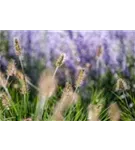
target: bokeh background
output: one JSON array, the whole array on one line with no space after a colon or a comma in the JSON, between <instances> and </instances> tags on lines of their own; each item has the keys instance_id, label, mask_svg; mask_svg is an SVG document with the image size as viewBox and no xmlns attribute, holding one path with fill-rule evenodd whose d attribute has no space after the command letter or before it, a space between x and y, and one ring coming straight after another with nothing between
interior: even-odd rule
<instances>
[{"instance_id":1,"label":"bokeh background","mask_svg":"<svg viewBox=\"0 0 135 150\"><path fill-rule=\"evenodd\" d=\"M115 78L123 77L129 81L133 82L135 78L135 31L100 31L97 30L95 31L90 30L86 31L75 31L70 30L62 31L57 31L25 30L13 30L9 31L0 31L0 63L2 71L6 69L9 59L13 58L16 59L14 47L14 38L18 38L21 44L23 51L25 70L27 74L32 80L36 84L37 81L40 74L43 70L48 68L53 69L55 68L55 62L61 53L66 53L66 58L65 63L59 70L57 75L59 79L61 85L67 80L75 81L76 74L79 68L83 67L87 68L87 83L89 82L94 85L98 85L99 84L98 80L103 78L100 77L106 76L108 79L108 75L105 74L108 73ZM111 83L105 82L106 86ZM135 86L133 83L131 86Z\"/></svg>"}]
</instances>

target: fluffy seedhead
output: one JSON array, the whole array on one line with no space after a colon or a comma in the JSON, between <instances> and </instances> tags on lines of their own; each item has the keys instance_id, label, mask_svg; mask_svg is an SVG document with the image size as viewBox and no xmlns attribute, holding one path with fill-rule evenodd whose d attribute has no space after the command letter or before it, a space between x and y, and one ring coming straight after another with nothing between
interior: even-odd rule
<instances>
[{"instance_id":1,"label":"fluffy seedhead","mask_svg":"<svg viewBox=\"0 0 135 150\"><path fill-rule=\"evenodd\" d=\"M26 84L27 81L29 81L29 79L25 74L25 78L24 80L24 76L22 72L18 70L16 72L16 76L21 85L20 91L22 94L26 94L28 91L28 84ZM26 82L25 81L26 78Z\"/></svg>"},{"instance_id":2,"label":"fluffy seedhead","mask_svg":"<svg viewBox=\"0 0 135 150\"><path fill-rule=\"evenodd\" d=\"M16 72L16 76L18 79L19 80L24 80L23 73L21 71L17 70Z\"/></svg>"},{"instance_id":3,"label":"fluffy seedhead","mask_svg":"<svg viewBox=\"0 0 135 150\"><path fill-rule=\"evenodd\" d=\"M6 86L6 80L4 75L1 71L0 74L0 86L3 86L1 87Z\"/></svg>"},{"instance_id":4,"label":"fluffy seedhead","mask_svg":"<svg viewBox=\"0 0 135 150\"><path fill-rule=\"evenodd\" d=\"M55 110L52 118L54 119L52 120L59 121L64 121L64 118L62 112L58 111L59 110Z\"/></svg>"},{"instance_id":5,"label":"fluffy seedhead","mask_svg":"<svg viewBox=\"0 0 135 150\"><path fill-rule=\"evenodd\" d=\"M39 100L37 104L36 115L36 120L42 120L42 118L44 110L45 103L47 102L48 98L52 96L54 93L56 89L57 83L57 82L52 72L48 71L49 72L43 72L40 77L39 84Z\"/></svg>"},{"instance_id":6,"label":"fluffy seedhead","mask_svg":"<svg viewBox=\"0 0 135 150\"><path fill-rule=\"evenodd\" d=\"M14 38L14 42L15 52L17 56L20 56L22 54L22 50L18 39L16 38Z\"/></svg>"},{"instance_id":7,"label":"fluffy seedhead","mask_svg":"<svg viewBox=\"0 0 135 150\"><path fill-rule=\"evenodd\" d=\"M19 84L18 83L14 83L13 86L14 89L19 89Z\"/></svg>"},{"instance_id":8,"label":"fluffy seedhead","mask_svg":"<svg viewBox=\"0 0 135 150\"><path fill-rule=\"evenodd\" d=\"M57 80L54 78L53 77L53 73L49 71L50 72L43 72L40 77L39 84L38 82L39 88L39 95L42 96L46 97L47 98L51 96L52 96L56 89L57 84Z\"/></svg>"},{"instance_id":9,"label":"fluffy seedhead","mask_svg":"<svg viewBox=\"0 0 135 150\"><path fill-rule=\"evenodd\" d=\"M57 60L56 63L56 67L58 67L62 66L65 60L65 54L61 54Z\"/></svg>"},{"instance_id":10,"label":"fluffy seedhead","mask_svg":"<svg viewBox=\"0 0 135 150\"><path fill-rule=\"evenodd\" d=\"M85 68L84 70L83 68L79 70L78 76L76 82L76 86L75 84L76 88L77 88L81 86L84 80L85 76Z\"/></svg>"},{"instance_id":11,"label":"fluffy seedhead","mask_svg":"<svg viewBox=\"0 0 135 150\"><path fill-rule=\"evenodd\" d=\"M76 93L74 93L73 89L71 84L67 82L65 88L64 88L62 96L61 101L63 105L64 106L66 106L64 107L61 108L66 109L64 108L69 106L67 105L71 106L70 105L77 102L78 96ZM74 101L72 101L73 94L75 96L74 99Z\"/></svg>"},{"instance_id":12,"label":"fluffy seedhead","mask_svg":"<svg viewBox=\"0 0 135 150\"><path fill-rule=\"evenodd\" d=\"M16 70L15 61L13 60L11 60L8 65L7 70L7 76L11 76L16 74Z\"/></svg>"},{"instance_id":13,"label":"fluffy seedhead","mask_svg":"<svg viewBox=\"0 0 135 150\"><path fill-rule=\"evenodd\" d=\"M15 52L17 56L21 56L22 52L22 50L20 46L20 44L18 40L18 39L15 38L14 43L15 48Z\"/></svg>"},{"instance_id":14,"label":"fluffy seedhead","mask_svg":"<svg viewBox=\"0 0 135 150\"><path fill-rule=\"evenodd\" d=\"M2 99L2 105L5 109L9 110L10 108L10 104L8 96L4 93L4 92L0 94L0 98Z\"/></svg>"},{"instance_id":15,"label":"fluffy seedhead","mask_svg":"<svg viewBox=\"0 0 135 150\"><path fill-rule=\"evenodd\" d=\"M128 87L125 81L121 78L120 77L117 81L116 86L116 91L123 91L128 90Z\"/></svg>"},{"instance_id":16,"label":"fluffy seedhead","mask_svg":"<svg viewBox=\"0 0 135 150\"><path fill-rule=\"evenodd\" d=\"M71 105L76 103L78 99L78 96L75 92L75 96L73 90L72 85L67 82L63 92L62 96L60 100L57 104L54 111L53 115L53 119L58 121L59 119L59 121L64 120L63 117L64 119L63 115L64 111L70 107ZM74 100L72 98L74 94Z\"/></svg>"},{"instance_id":17,"label":"fluffy seedhead","mask_svg":"<svg viewBox=\"0 0 135 150\"><path fill-rule=\"evenodd\" d=\"M14 75L18 78L17 79L22 81L23 79L24 81L24 76L22 72L18 70L16 70L16 74ZM30 80L26 74L25 75L26 82L29 81L30 81Z\"/></svg>"},{"instance_id":18,"label":"fluffy seedhead","mask_svg":"<svg viewBox=\"0 0 135 150\"><path fill-rule=\"evenodd\" d=\"M63 91L64 94L62 95L66 94L65 95L69 96L71 94L69 93L73 91L72 85L68 82L66 82L66 85Z\"/></svg>"},{"instance_id":19,"label":"fluffy seedhead","mask_svg":"<svg viewBox=\"0 0 135 150\"><path fill-rule=\"evenodd\" d=\"M119 121L120 120L121 112L117 104L118 103L114 103L110 104L108 112L109 116L111 121Z\"/></svg>"},{"instance_id":20,"label":"fluffy seedhead","mask_svg":"<svg viewBox=\"0 0 135 150\"><path fill-rule=\"evenodd\" d=\"M103 106L102 104L97 105L91 104L88 106L88 121L99 121L99 117L101 110Z\"/></svg>"},{"instance_id":21,"label":"fluffy seedhead","mask_svg":"<svg viewBox=\"0 0 135 150\"><path fill-rule=\"evenodd\" d=\"M28 90L28 85L26 84L25 83L23 80L19 83L21 83L21 87L20 90L21 94L25 95L26 93L27 95L29 88Z\"/></svg>"}]
</instances>

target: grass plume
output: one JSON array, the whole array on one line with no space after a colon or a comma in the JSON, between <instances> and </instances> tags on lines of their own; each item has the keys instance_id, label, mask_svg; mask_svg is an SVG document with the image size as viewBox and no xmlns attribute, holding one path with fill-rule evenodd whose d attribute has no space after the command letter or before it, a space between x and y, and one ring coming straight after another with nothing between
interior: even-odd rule
<instances>
[{"instance_id":1,"label":"grass plume","mask_svg":"<svg viewBox=\"0 0 135 150\"><path fill-rule=\"evenodd\" d=\"M36 109L37 113L37 117L36 115L37 120L41 120L43 115L44 109L45 104L49 98L50 97L53 95L56 89L57 85L57 81L54 77L52 81L53 73L49 71L47 72L43 72L40 77L39 84L39 99L37 103L37 111Z\"/></svg>"},{"instance_id":2,"label":"grass plume","mask_svg":"<svg viewBox=\"0 0 135 150\"><path fill-rule=\"evenodd\" d=\"M57 60L55 64L56 67L54 72L53 77L54 78L57 72L59 67L60 67L64 64L65 58L65 54L62 53Z\"/></svg>"},{"instance_id":3,"label":"grass plume","mask_svg":"<svg viewBox=\"0 0 135 150\"><path fill-rule=\"evenodd\" d=\"M128 88L127 83L123 80L125 79L120 78L117 80L116 87L116 91L124 91L128 90Z\"/></svg>"},{"instance_id":4,"label":"grass plume","mask_svg":"<svg viewBox=\"0 0 135 150\"><path fill-rule=\"evenodd\" d=\"M78 99L78 95L76 93L74 96L74 101L72 100L73 94L74 94L73 89L71 84L67 82L65 88L64 88L62 96L60 100L57 104L54 111L52 119L53 118L55 120L60 121L64 120L64 116L63 115L65 110L67 110L71 105L76 103Z\"/></svg>"},{"instance_id":5,"label":"grass plume","mask_svg":"<svg viewBox=\"0 0 135 150\"><path fill-rule=\"evenodd\" d=\"M7 83L6 79L5 78L3 73L1 71L0 74L0 86L2 86L2 87L10 100L11 100L11 96L6 85Z\"/></svg>"},{"instance_id":6,"label":"grass plume","mask_svg":"<svg viewBox=\"0 0 135 150\"><path fill-rule=\"evenodd\" d=\"M0 98L2 99L2 105L5 109L9 110L10 108L10 101L7 95L3 92L3 93L0 94Z\"/></svg>"},{"instance_id":7,"label":"grass plume","mask_svg":"<svg viewBox=\"0 0 135 150\"><path fill-rule=\"evenodd\" d=\"M111 103L109 107L109 108L108 112L110 120L113 121L119 121L120 120L121 112L117 104L118 103Z\"/></svg>"},{"instance_id":8,"label":"grass plume","mask_svg":"<svg viewBox=\"0 0 135 150\"><path fill-rule=\"evenodd\" d=\"M9 78L9 77L16 74L16 68L15 61L13 60L11 60L8 65L7 70L7 83Z\"/></svg>"},{"instance_id":9,"label":"grass plume","mask_svg":"<svg viewBox=\"0 0 135 150\"><path fill-rule=\"evenodd\" d=\"M75 86L75 90L72 98L72 101L74 101L75 96L78 89L82 84L86 75L85 73L85 69L83 68L82 67L79 71L78 76L76 80Z\"/></svg>"},{"instance_id":10,"label":"grass plume","mask_svg":"<svg viewBox=\"0 0 135 150\"><path fill-rule=\"evenodd\" d=\"M90 104L88 107L88 121L100 121L99 118L100 113L103 106L100 104L101 105L96 104L98 105L94 104Z\"/></svg>"}]
</instances>

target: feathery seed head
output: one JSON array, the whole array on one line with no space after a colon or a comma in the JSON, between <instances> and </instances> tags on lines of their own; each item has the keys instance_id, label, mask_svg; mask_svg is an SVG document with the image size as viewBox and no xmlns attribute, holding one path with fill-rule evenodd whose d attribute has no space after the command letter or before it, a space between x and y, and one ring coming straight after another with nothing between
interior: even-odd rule
<instances>
[{"instance_id":1,"label":"feathery seed head","mask_svg":"<svg viewBox=\"0 0 135 150\"><path fill-rule=\"evenodd\" d=\"M116 91L124 91L128 89L127 83L121 78L120 77L117 81L116 86Z\"/></svg>"},{"instance_id":2,"label":"feathery seed head","mask_svg":"<svg viewBox=\"0 0 135 150\"><path fill-rule=\"evenodd\" d=\"M16 84L13 84L14 89L19 89L19 84L15 83Z\"/></svg>"},{"instance_id":3,"label":"feathery seed head","mask_svg":"<svg viewBox=\"0 0 135 150\"><path fill-rule=\"evenodd\" d=\"M14 42L16 55L19 56L22 54L22 50L20 46L20 44L18 40L18 39L15 38Z\"/></svg>"},{"instance_id":4,"label":"feathery seed head","mask_svg":"<svg viewBox=\"0 0 135 150\"><path fill-rule=\"evenodd\" d=\"M7 109L8 110L9 110L10 104L9 100L7 95L3 92L3 93L0 94L0 98L2 99L2 103L3 107Z\"/></svg>"},{"instance_id":5,"label":"feathery seed head","mask_svg":"<svg viewBox=\"0 0 135 150\"><path fill-rule=\"evenodd\" d=\"M8 65L7 70L7 74L8 76L12 76L12 75L16 74L16 70L15 61L13 60L11 60Z\"/></svg>"},{"instance_id":6,"label":"feathery seed head","mask_svg":"<svg viewBox=\"0 0 135 150\"><path fill-rule=\"evenodd\" d=\"M26 94L28 93L28 85L25 85L27 84L23 81L21 81L21 86L20 90L21 94L25 95Z\"/></svg>"},{"instance_id":7,"label":"feathery seed head","mask_svg":"<svg viewBox=\"0 0 135 150\"><path fill-rule=\"evenodd\" d=\"M62 105L65 105L67 107L73 103L76 103L78 99L78 95L75 93L74 92L72 86L69 82L67 82L65 88L64 88L62 96L60 101L64 104ZM74 101L72 98L74 94Z\"/></svg>"},{"instance_id":8,"label":"feathery seed head","mask_svg":"<svg viewBox=\"0 0 135 150\"><path fill-rule=\"evenodd\" d=\"M111 104L110 104L108 112L109 116L111 121L119 121L120 119L121 113L119 108L117 104L118 103L113 103Z\"/></svg>"},{"instance_id":9,"label":"feathery seed head","mask_svg":"<svg viewBox=\"0 0 135 150\"><path fill-rule=\"evenodd\" d=\"M18 70L16 70L16 74L15 74L19 81L24 81L25 83L24 79L24 76L22 72ZM29 81L30 80L26 74L25 73L25 77L26 81Z\"/></svg>"},{"instance_id":10,"label":"feathery seed head","mask_svg":"<svg viewBox=\"0 0 135 150\"><path fill-rule=\"evenodd\" d=\"M0 73L0 86L6 86L6 80L3 73L1 71Z\"/></svg>"},{"instance_id":11,"label":"feathery seed head","mask_svg":"<svg viewBox=\"0 0 135 150\"><path fill-rule=\"evenodd\" d=\"M17 70L16 72L16 76L20 83L21 84L20 91L22 94L26 94L28 92L28 88L27 81L29 81L29 79L25 74L25 79L23 73L21 71ZM26 83L25 81L26 79Z\"/></svg>"},{"instance_id":12,"label":"feathery seed head","mask_svg":"<svg viewBox=\"0 0 135 150\"><path fill-rule=\"evenodd\" d=\"M40 77L39 84L39 95L41 96L45 96L46 98L52 96L53 93L55 92L57 84L57 80L54 78L53 77L53 73L51 72L43 72Z\"/></svg>"},{"instance_id":13,"label":"feathery seed head","mask_svg":"<svg viewBox=\"0 0 135 150\"><path fill-rule=\"evenodd\" d=\"M76 82L76 88L80 87L82 84L85 77L85 68L84 70L83 68L79 70L78 76Z\"/></svg>"},{"instance_id":14,"label":"feathery seed head","mask_svg":"<svg viewBox=\"0 0 135 150\"><path fill-rule=\"evenodd\" d=\"M23 73L21 71L17 70L16 75L16 77L20 80L24 80Z\"/></svg>"},{"instance_id":15,"label":"feathery seed head","mask_svg":"<svg viewBox=\"0 0 135 150\"><path fill-rule=\"evenodd\" d=\"M70 92L73 92L73 89L70 83L68 82L66 82L66 85L63 92L68 96Z\"/></svg>"},{"instance_id":16,"label":"feathery seed head","mask_svg":"<svg viewBox=\"0 0 135 150\"><path fill-rule=\"evenodd\" d=\"M65 110L69 108L69 106L70 106L75 103L77 102L79 96L75 93L73 91L73 89L70 83L67 82L63 92L62 96L60 100L57 104L54 110L53 117L53 119L61 121L64 120L63 114ZM71 98L73 98L73 94L74 96L74 100Z\"/></svg>"},{"instance_id":17,"label":"feathery seed head","mask_svg":"<svg viewBox=\"0 0 135 150\"><path fill-rule=\"evenodd\" d=\"M99 115L103 106L104 105L99 104L101 105L97 105L91 104L88 106L88 120L91 121L99 121Z\"/></svg>"},{"instance_id":18,"label":"feathery seed head","mask_svg":"<svg viewBox=\"0 0 135 150\"><path fill-rule=\"evenodd\" d=\"M56 121L64 121L64 118L61 112L57 111L59 112L55 111L53 115L52 119Z\"/></svg>"},{"instance_id":19,"label":"feathery seed head","mask_svg":"<svg viewBox=\"0 0 135 150\"><path fill-rule=\"evenodd\" d=\"M55 80L55 76L53 76L53 73L49 71L47 73L46 71L42 73L40 77L39 81L38 85L39 83L39 89L38 87L39 91L39 100L37 106L37 120L41 120L43 115L44 109L45 104L49 97L51 97L54 93L56 89L57 83L56 78Z\"/></svg>"},{"instance_id":20,"label":"feathery seed head","mask_svg":"<svg viewBox=\"0 0 135 150\"><path fill-rule=\"evenodd\" d=\"M58 67L62 66L65 60L65 54L61 54L57 60L56 63L56 67Z\"/></svg>"}]
</instances>

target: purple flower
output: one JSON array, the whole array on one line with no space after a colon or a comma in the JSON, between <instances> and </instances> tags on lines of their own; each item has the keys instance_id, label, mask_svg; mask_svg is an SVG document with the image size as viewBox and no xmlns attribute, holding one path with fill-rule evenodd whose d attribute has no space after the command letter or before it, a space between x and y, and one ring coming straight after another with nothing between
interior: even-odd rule
<instances>
[{"instance_id":1,"label":"purple flower","mask_svg":"<svg viewBox=\"0 0 135 150\"><path fill-rule=\"evenodd\" d=\"M103 74L109 69L114 73L120 70L127 75L128 70L127 61L127 56L135 57L135 31L106 31L74 31L70 30L64 31L42 31L22 30L16 31L5 31L8 33L9 49L9 56L14 55L14 48L13 41L14 37L19 38L22 47L24 51L24 54L29 55L31 59L41 60L42 59L47 67L54 67L55 62L61 53L66 53L66 58L65 67L74 72L76 72L79 67L85 67L88 63L92 65L92 70L90 71L98 72L101 74ZM100 57L100 61L98 61L98 66L96 56L97 52L98 46L102 46L103 52ZM99 68L96 67L99 66Z\"/></svg>"}]
</instances>

